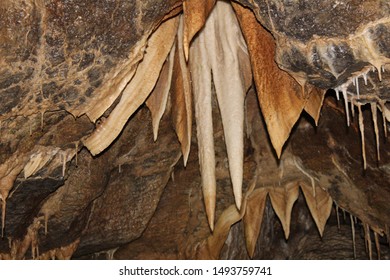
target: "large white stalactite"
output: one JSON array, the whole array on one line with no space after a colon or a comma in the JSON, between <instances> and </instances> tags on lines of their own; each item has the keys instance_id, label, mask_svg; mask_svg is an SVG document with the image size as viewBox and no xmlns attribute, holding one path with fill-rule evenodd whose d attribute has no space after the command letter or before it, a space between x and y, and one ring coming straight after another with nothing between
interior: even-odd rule
<instances>
[{"instance_id":1,"label":"large white stalactite","mask_svg":"<svg viewBox=\"0 0 390 280\"><path fill-rule=\"evenodd\" d=\"M199 151L199 155L205 203L210 226L213 227L216 189L214 149L211 107L212 81L215 87L223 124L231 177L236 205L240 209L242 197L243 161L244 113L244 105L245 95L251 84L252 79L249 59L245 42L232 7L229 3L218 1L207 20L204 27L193 41L190 50L190 66L193 80Z\"/></svg>"}]
</instances>

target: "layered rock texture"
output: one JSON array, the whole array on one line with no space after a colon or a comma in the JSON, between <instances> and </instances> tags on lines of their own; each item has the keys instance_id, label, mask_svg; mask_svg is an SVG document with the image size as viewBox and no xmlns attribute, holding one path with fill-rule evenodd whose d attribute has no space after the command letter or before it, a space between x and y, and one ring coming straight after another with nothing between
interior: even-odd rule
<instances>
[{"instance_id":1,"label":"layered rock texture","mask_svg":"<svg viewBox=\"0 0 390 280\"><path fill-rule=\"evenodd\" d=\"M161 1L147 0L93 1L5 0L0 2L0 191L1 219L0 259L219 259L347 259L390 258L388 243L390 219L390 156L388 138L390 115L390 4L385 1L256 0L252 1L179 0Z\"/></svg>"}]
</instances>

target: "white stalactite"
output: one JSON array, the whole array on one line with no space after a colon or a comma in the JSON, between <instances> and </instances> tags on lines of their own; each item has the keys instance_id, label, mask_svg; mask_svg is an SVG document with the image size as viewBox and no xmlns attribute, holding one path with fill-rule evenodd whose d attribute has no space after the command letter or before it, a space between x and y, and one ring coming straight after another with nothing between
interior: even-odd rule
<instances>
[{"instance_id":1,"label":"white stalactite","mask_svg":"<svg viewBox=\"0 0 390 280\"><path fill-rule=\"evenodd\" d=\"M215 162L215 157L213 133L212 113L211 94L211 70L207 58L207 53L206 40L205 36L200 33L198 37L192 42L190 53L190 67L192 76L194 99L198 146L198 152L202 181L202 187L208 221L211 229L213 230L214 226L215 205L216 195Z\"/></svg>"},{"instance_id":2,"label":"white stalactite","mask_svg":"<svg viewBox=\"0 0 390 280\"><path fill-rule=\"evenodd\" d=\"M358 108L359 116L359 127L361 135L362 148L362 152L363 162L364 169L366 169L366 160L365 143L364 129L364 125L363 114L361 109L361 105L359 102L357 106Z\"/></svg>"},{"instance_id":3,"label":"white stalactite","mask_svg":"<svg viewBox=\"0 0 390 280\"><path fill-rule=\"evenodd\" d=\"M229 2L218 1L207 20L204 27L199 33L191 45L189 62L192 76L199 151L199 157L201 168L203 189L210 226L213 221L215 202L209 199L215 199L215 162L211 107L211 76L212 76L220 109L229 163L229 168L233 187L233 191L237 208L241 208L242 192L243 166L244 132L244 105L245 95L250 86L248 78L251 74L249 58L245 43L236 16Z\"/></svg>"},{"instance_id":4,"label":"white stalactite","mask_svg":"<svg viewBox=\"0 0 390 280\"><path fill-rule=\"evenodd\" d=\"M377 120L377 106L376 102L372 102L371 104L370 102L371 108L372 116L374 127L374 128L376 143L377 157L378 161L380 160L379 137L379 132Z\"/></svg>"}]
</instances>

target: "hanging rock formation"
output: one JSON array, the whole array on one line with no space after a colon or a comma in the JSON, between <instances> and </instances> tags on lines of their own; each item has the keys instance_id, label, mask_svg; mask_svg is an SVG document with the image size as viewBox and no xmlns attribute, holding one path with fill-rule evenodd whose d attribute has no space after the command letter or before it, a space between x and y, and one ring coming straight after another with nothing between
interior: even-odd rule
<instances>
[{"instance_id":1,"label":"hanging rock formation","mask_svg":"<svg viewBox=\"0 0 390 280\"><path fill-rule=\"evenodd\" d=\"M0 2L0 190L1 220L0 259L59 259L82 258L154 259L341 258L390 258L388 246L390 217L390 151L387 137L390 119L390 5L385 1L256 0L250 1L181 0L159 1L122 0L82 1L5 0Z\"/></svg>"}]
</instances>

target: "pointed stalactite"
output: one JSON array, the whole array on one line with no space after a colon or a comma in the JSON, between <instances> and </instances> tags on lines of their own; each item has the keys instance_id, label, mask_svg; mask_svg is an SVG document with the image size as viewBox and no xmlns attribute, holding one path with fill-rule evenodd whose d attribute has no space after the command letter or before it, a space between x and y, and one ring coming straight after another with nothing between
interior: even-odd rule
<instances>
[{"instance_id":1,"label":"pointed stalactite","mask_svg":"<svg viewBox=\"0 0 390 280\"><path fill-rule=\"evenodd\" d=\"M175 54L172 83L171 88L172 116L174 127L180 143L183 156L184 166L186 166L191 146L192 126L192 96L190 74L184 55L183 42L183 18L181 17L179 25L178 34L176 44L177 45Z\"/></svg>"},{"instance_id":2,"label":"pointed stalactite","mask_svg":"<svg viewBox=\"0 0 390 280\"><path fill-rule=\"evenodd\" d=\"M256 89L261 110L265 120L272 144L278 157L280 157L283 146L290 134L291 130L298 119L305 106L307 97L302 95L302 88L291 75L279 68L275 61L275 50L276 46L275 41L271 34L262 27L251 10L245 8L238 4L233 3L234 8L248 47Z\"/></svg>"},{"instance_id":3,"label":"pointed stalactite","mask_svg":"<svg viewBox=\"0 0 390 280\"><path fill-rule=\"evenodd\" d=\"M379 103L379 107L382 112L383 121L383 125L384 133L385 138L387 138L387 121L389 121L390 123L390 119L387 119L386 116L386 109L385 102L381 100L381 101L377 102Z\"/></svg>"},{"instance_id":4,"label":"pointed stalactite","mask_svg":"<svg viewBox=\"0 0 390 280\"><path fill-rule=\"evenodd\" d=\"M361 109L361 105L359 102L358 106L358 110L359 116L358 115L359 121L359 126L361 137L362 150L363 164L364 169L366 169L366 160L365 143L364 129L364 125L363 114Z\"/></svg>"},{"instance_id":5,"label":"pointed stalactite","mask_svg":"<svg viewBox=\"0 0 390 280\"><path fill-rule=\"evenodd\" d=\"M211 81L211 72L210 65L208 64L206 44L206 39L204 35L199 34L192 44L190 54L190 66L192 79L194 102L196 124L198 144L198 155L201 173L203 194L206 212L210 228L213 230L214 226L214 221L216 197L215 157L212 116Z\"/></svg>"},{"instance_id":6,"label":"pointed stalactite","mask_svg":"<svg viewBox=\"0 0 390 280\"><path fill-rule=\"evenodd\" d=\"M207 44L209 51L209 60L211 64L213 79L215 85L216 93L221 115L229 164L229 168L231 177L236 205L240 209L242 197L243 161L244 139L244 105L245 95L250 86L251 74L250 63L245 44L240 28L233 10L230 4L226 2L217 2L215 8L211 13L202 32L207 39Z\"/></svg>"},{"instance_id":7,"label":"pointed stalactite","mask_svg":"<svg viewBox=\"0 0 390 280\"><path fill-rule=\"evenodd\" d=\"M161 70L159 77L155 86L153 90L146 101L146 104L150 111L152 116L153 136L156 142L158 135L159 124L162 117L165 111L169 93L172 77L172 72L174 63L175 45L174 43L167 59L164 63Z\"/></svg>"},{"instance_id":8,"label":"pointed stalactite","mask_svg":"<svg viewBox=\"0 0 390 280\"><path fill-rule=\"evenodd\" d=\"M327 221L331 213L333 201L329 194L320 187L316 187L315 195L313 195L312 188L304 184L301 184L301 188L306 200L309 209L316 224L320 234L322 236Z\"/></svg>"},{"instance_id":9,"label":"pointed stalactite","mask_svg":"<svg viewBox=\"0 0 390 280\"><path fill-rule=\"evenodd\" d=\"M380 155L379 138L379 132L377 120L377 104L373 102L373 103L370 104L371 106L372 117L374 126L375 137L376 141L377 159L379 162L380 160Z\"/></svg>"},{"instance_id":10,"label":"pointed stalactite","mask_svg":"<svg viewBox=\"0 0 390 280\"><path fill-rule=\"evenodd\" d=\"M139 107L143 104L155 85L159 76L162 66L172 47L177 32L178 20L178 16L166 21L153 33L148 41L148 46L143 59L139 64L135 75L131 81L123 91L121 99L104 123L102 124L100 129L92 133L84 142L85 145L93 155L97 155L107 148L117 137L120 133L128 120Z\"/></svg>"},{"instance_id":11,"label":"pointed stalactite","mask_svg":"<svg viewBox=\"0 0 390 280\"><path fill-rule=\"evenodd\" d=\"M271 201L272 206L280 220L285 234L285 238L288 239L290 231L291 214L292 210L294 204L298 198L299 194L299 187L297 183L292 183L288 185L283 187L275 187L269 188L269 194Z\"/></svg>"},{"instance_id":12,"label":"pointed stalactite","mask_svg":"<svg viewBox=\"0 0 390 280\"><path fill-rule=\"evenodd\" d=\"M366 251L368 250L369 259L372 260L372 245L370 232L370 228L368 224L363 223L364 231L365 235Z\"/></svg>"},{"instance_id":13,"label":"pointed stalactite","mask_svg":"<svg viewBox=\"0 0 390 280\"><path fill-rule=\"evenodd\" d=\"M189 51L191 42L194 37L203 27L207 19L215 4L216 0L187 0L183 2L184 23L183 34L184 34L183 39L183 48L186 61L188 61L189 57Z\"/></svg>"},{"instance_id":14,"label":"pointed stalactite","mask_svg":"<svg viewBox=\"0 0 390 280\"><path fill-rule=\"evenodd\" d=\"M211 107L211 74L213 78L221 115L229 163L229 169L233 187L233 191L237 208L241 207L243 169L244 105L245 93L249 89L251 78L246 46L231 5L227 2L218 1L202 29L191 45L189 62L191 70L197 130L202 181L206 206L209 222L213 219L215 203L215 165Z\"/></svg>"},{"instance_id":15,"label":"pointed stalactite","mask_svg":"<svg viewBox=\"0 0 390 280\"><path fill-rule=\"evenodd\" d=\"M349 108L348 101L347 90L344 86L342 89L342 91L345 107L345 112L347 120L347 125L349 128L350 124ZM352 102L351 103L352 105Z\"/></svg>"},{"instance_id":16,"label":"pointed stalactite","mask_svg":"<svg viewBox=\"0 0 390 280\"><path fill-rule=\"evenodd\" d=\"M306 85L307 91L310 93L306 94L310 97L309 98L304 106L304 110L312 117L315 122L316 125L318 125L318 122L326 91L310 85Z\"/></svg>"},{"instance_id":17,"label":"pointed stalactite","mask_svg":"<svg viewBox=\"0 0 390 280\"><path fill-rule=\"evenodd\" d=\"M256 189L247 199L247 204L244 217L243 216L243 221L244 225L246 246L248 253L251 258L253 257L256 245L261 229L266 201L268 192L267 188Z\"/></svg>"},{"instance_id":18,"label":"pointed stalactite","mask_svg":"<svg viewBox=\"0 0 390 280\"><path fill-rule=\"evenodd\" d=\"M351 229L352 233L352 237L353 249L354 258L355 260L357 256L356 255L356 244L355 229L354 222L352 214L350 214Z\"/></svg>"}]
</instances>

